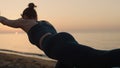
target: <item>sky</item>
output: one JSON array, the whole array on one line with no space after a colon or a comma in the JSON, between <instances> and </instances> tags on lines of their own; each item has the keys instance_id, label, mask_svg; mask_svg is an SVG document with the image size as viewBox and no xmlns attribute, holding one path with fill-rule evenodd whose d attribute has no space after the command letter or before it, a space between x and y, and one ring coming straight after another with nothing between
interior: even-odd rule
<instances>
[{"instance_id":1,"label":"sky","mask_svg":"<svg viewBox=\"0 0 120 68\"><path fill-rule=\"evenodd\" d=\"M38 15L38 19L41 20L46 20L50 22L58 31L102 31L106 30L115 31L117 30L118 32L120 29L120 0L0 0L0 15L3 16L4 16L10 19L17 19L21 17L20 14L22 14L23 10L27 7L28 3L32 2L37 5L36 12L37 10ZM12 32L21 31L20 29L16 29L7 27L8 26L2 26L4 25L0 24L0 32Z\"/></svg>"}]
</instances>

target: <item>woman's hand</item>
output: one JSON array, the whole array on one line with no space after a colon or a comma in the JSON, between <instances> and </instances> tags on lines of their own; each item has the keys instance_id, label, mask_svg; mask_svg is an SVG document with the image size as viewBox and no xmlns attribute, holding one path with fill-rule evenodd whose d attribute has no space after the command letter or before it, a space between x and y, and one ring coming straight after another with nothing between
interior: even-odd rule
<instances>
[{"instance_id":1,"label":"woman's hand","mask_svg":"<svg viewBox=\"0 0 120 68\"><path fill-rule=\"evenodd\" d=\"M10 20L2 16L0 16L0 22L4 25L5 25L12 27L17 28L21 25L19 25L19 20Z\"/></svg>"}]
</instances>

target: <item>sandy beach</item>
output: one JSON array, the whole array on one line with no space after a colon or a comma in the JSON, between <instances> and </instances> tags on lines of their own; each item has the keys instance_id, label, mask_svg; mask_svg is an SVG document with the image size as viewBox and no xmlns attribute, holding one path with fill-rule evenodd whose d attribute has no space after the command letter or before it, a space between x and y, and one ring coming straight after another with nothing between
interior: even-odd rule
<instances>
[{"instance_id":1,"label":"sandy beach","mask_svg":"<svg viewBox=\"0 0 120 68\"><path fill-rule=\"evenodd\" d=\"M0 68L54 68L56 63L56 61L49 58L44 55L40 54L35 54L25 53L19 52L8 50L0 49Z\"/></svg>"}]
</instances>

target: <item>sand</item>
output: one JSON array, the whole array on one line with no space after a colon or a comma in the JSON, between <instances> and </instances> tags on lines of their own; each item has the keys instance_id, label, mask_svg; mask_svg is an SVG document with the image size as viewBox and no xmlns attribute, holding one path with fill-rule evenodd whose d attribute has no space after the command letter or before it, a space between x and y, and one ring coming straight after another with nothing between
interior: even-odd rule
<instances>
[{"instance_id":1,"label":"sand","mask_svg":"<svg viewBox=\"0 0 120 68\"><path fill-rule=\"evenodd\" d=\"M34 57L22 55L18 54L21 52L14 53L14 52L7 53L3 52L0 52L0 68L54 68L55 67L56 61L46 57L47 56L41 55L37 55L37 56L36 58L34 53L33 56ZM10 50L6 51L9 52L9 51Z\"/></svg>"}]
</instances>

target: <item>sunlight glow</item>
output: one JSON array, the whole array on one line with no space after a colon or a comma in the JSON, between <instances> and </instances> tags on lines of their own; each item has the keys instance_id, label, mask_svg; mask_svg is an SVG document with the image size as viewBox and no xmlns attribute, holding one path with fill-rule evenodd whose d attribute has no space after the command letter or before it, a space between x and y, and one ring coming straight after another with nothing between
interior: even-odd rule
<instances>
[{"instance_id":1,"label":"sunlight glow","mask_svg":"<svg viewBox=\"0 0 120 68\"><path fill-rule=\"evenodd\" d=\"M37 6L36 10L38 13L39 20L43 20L43 19L48 21L55 26L57 30L61 31L66 30L105 30L103 29L109 30L113 30L120 29L120 10L120 0L11 0L0 0L0 15L4 16L10 19L16 19L21 17L20 15L25 8L26 8L28 3L32 2L36 4ZM4 27L5 31L11 31L15 29L9 29ZM0 31L3 29L3 25L0 25L1 28Z\"/></svg>"}]
</instances>

